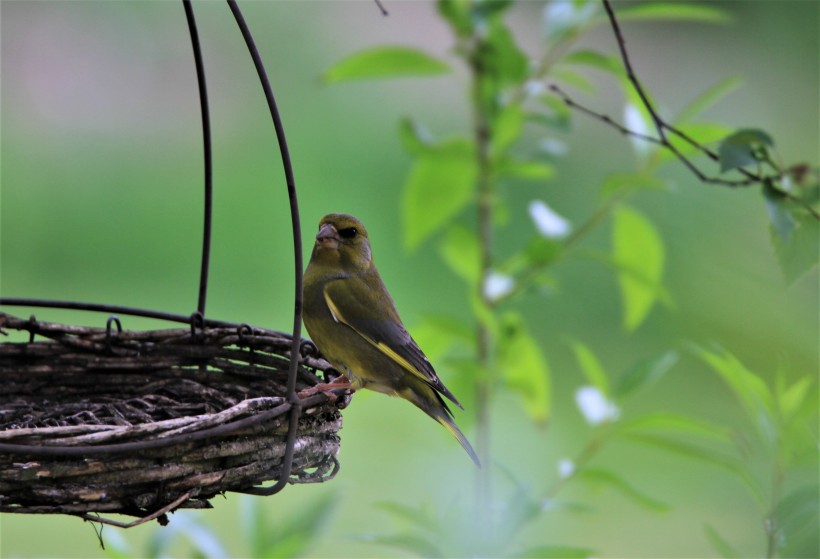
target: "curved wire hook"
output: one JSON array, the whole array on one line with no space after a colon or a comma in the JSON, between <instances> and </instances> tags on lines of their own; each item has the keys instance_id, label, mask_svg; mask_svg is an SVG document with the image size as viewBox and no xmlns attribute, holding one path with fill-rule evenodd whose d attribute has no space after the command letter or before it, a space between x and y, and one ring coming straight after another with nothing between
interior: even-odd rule
<instances>
[{"instance_id":1,"label":"curved wire hook","mask_svg":"<svg viewBox=\"0 0 820 559\"><path fill-rule=\"evenodd\" d=\"M302 403L296 391L297 370L301 360L300 349L303 300L302 296L303 268L301 230L295 181L284 130L273 92L258 50L243 16L235 0L227 0L229 7L235 18L248 48L262 86L272 118L280 151L286 182L290 207L293 238L295 283L293 332L290 356L290 365L287 389L287 397L292 406L289 418L289 426L286 449L281 477L274 486L267 488L259 488L255 494L270 495L280 492L289 481L294 450L298 421L301 413Z\"/></svg>"},{"instance_id":2,"label":"curved wire hook","mask_svg":"<svg viewBox=\"0 0 820 559\"><path fill-rule=\"evenodd\" d=\"M195 63L199 93L203 134L204 172L204 215L203 238L199 288L197 310L204 317L206 304L209 270L212 221L213 191L212 156L208 98L204 68L198 33L192 6L190 0L182 0L190 33Z\"/></svg>"},{"instance_id":3,"label":"curved wire hook","mask_svg":"<svg viewBox=\"0 0 820 559\"><path fill-rule=\"evenodd\" d=\"M121 322L119 318L115 315L110 315L106 321L106 345L109 351L113 351L112 346L112 324L115 324L117 329L117 336L121 335L123 330Z\"/></svg>"}]
</instances>

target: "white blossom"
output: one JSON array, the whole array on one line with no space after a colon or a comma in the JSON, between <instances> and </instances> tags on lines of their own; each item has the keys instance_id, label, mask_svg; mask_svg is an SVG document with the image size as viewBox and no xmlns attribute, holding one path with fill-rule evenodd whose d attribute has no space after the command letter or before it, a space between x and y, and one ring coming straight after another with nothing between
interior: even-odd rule
<instances>
[{"instance_id":1,"label":"white blossom","mask_svg":"<svg viewBox=\"0 0 820 559\"><path fill-rule=\"evenodd\" d=\"M629 102L625 107L624 112L624 117L625 127L635 133L646 136L651 136L652 132L649 128L647 123L637 106ZM634 150L639 156L643 157L647 155L652 146L649 142L642 138L630 136L630 140Z\"/></svg>"},{"instance_id":2,"label":"white blossom","mask_svg":"<svg viewBox=\"0 0 820 559\"><path fill-rule=\"evenodd\" d=\"M484 282L483 291L486 298L493 301L501 298L510 293L515 286L515 282L513 278L507 275L496 272L490 272L486 277Z\"/></svg>"},{"instance_id":3,"label":"white blossom","mask_svg":"<svg viewBox=\"0 0 820 559\"><path fill-rule=\"evenodd\" d=\"M565 479L571 476L575 471L575 466L573 460L566 458L564 458L558 461L558 474L561 479Z\"/></svg>"},{"instance_id":4,"label":"white blossom","mask_svg":"<svg viewBox=\"0 0 820 559\"><path fill-rule=\"evenodd\" d=\"M576 391L575 398L579 409L587 422L591 425L597 425L602 423L616 420L620 415L620 411L618 407L604 396L597 388L590 386L583 386Z\"/></svg>"},{"instance_id":5,"label":"white blossom","mask_svg":"<svg viewBox=\"0 0 820 559\"><path fill-rule=\"evenodd\" d=\"M543 94L546 90L545 84L539 80L533 80L531 79L526 82L524 86L524 91L528 97L537 97Z\"/></svg>"},{"instance_id":6,"label":"white blossom","mask_svg":"<svg viewBox=\"0 0 820 559\"><path fill-rule=\"evenodd\" d=\"M541 200L532 200L529 205L529 213L537 229L541 235L547 238L561 238L566 236L570 231L570 225L569 221L559 215Z\"/></svg>"},{"instance_id":7,"label":"white blossom","mask_svg":"<svg viewBox=\"0 0 820 559\"><path fill-rule=\"evenodd\" d=\"M566 155L568 153L569 149L566 143L560 140L553 138L544 138L539 142L539 146L542 151L548 154L558 157Z\"/></svg>"}]
</instances>

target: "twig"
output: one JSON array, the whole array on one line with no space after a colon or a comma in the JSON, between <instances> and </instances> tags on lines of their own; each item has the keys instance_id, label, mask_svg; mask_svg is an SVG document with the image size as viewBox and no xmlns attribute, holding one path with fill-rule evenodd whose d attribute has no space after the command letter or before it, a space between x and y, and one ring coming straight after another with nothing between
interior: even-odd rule
<instances>
[{"instance_id":1,"label":"twig","mask_svg":"<svg viewBox=\"0 0 820 559\"><path fill-rule=\"evenodd\" d=\"M571 97L558 86L552 83L548 88L555 94L570 108L597 119L614 128L618 131L625 135L663 146L665 145L664 140L649 135L634 131L622 125L607 115L602 113L597 112L574 101Z\"/></svg>"},{"instance_id":2,"label":"twig","mask_svg":"<svg viewBox=\"0 0 820 559\"><path fill-rule=\"evenodd\" d=\"M642 103L651 117L659 137L658 143L668 149L703 182L711 182L728 186L745 186L761 182L762 177L746 172L747 179L739 181L708 177L702 172L669 141L666 132L672 128L657 112L643 88L634 71L626 47L626 42L613 9L609 0L602 0L612 28L617 40L619 50L628 80L632 84ZM702 151L706 151L714 160L718 159L717 155L707 150L700 144L676 129L675 133Z\"/></svg>"},{"instance_id":3,"label":"twig","mask_svg":"<svg viewBox=\"0 0 820 559\"><path fill-rule=\"evenodd\" d=\"M643 89L633 70L626 48L626 43L618 22L615 16L609 0L602 0L617 40L619 49L628 79L632 83L642 102L650 114L652 118L662 143L668 143L665 132L665 124L655 110L652 104Z\"/></svg>"},{"instance_id":4,"label":"twig","mask_svg":"<svg viewBox=\"0 0 820 559\"><path fill-rule=\"evenodd\" d=\"M381 0L374 0L375 3L383 16L388 16L389 14L385 7L384 6Z\"/></svg>"},{"instance_id":5,"label":"twig","mask_svg":"<svg viewBox=\"0 0 820 559\"><path fill-rule=\"evenodd\" d=\"M549 89L555 94L570 108L601 121L624 135L632 137L655 144L669 150L694 174L704 183L717 184L732 187L742 187L762 183L764 178L744 170L739 170L748 178L736 180L711 177L702 172L695 164L678 150L668 139L666 134L659 138L638 132L628 128L619 123L609 116L589 108L576 102L556 84L550 84ZM653 118L658 118L662 129L670 131L681 137L711 157L717 158L716 154L707 148L701 145L685 134L674 129L659 117L656 114Z\"/></svg>"},{"instance_id":6,"label":"twig","mask_svg":"<svg viewBox=\"0 0 820 559\"><path fill-rule=\"evenodd\" d=\"M172 511L191 497L192 491L188 491L172 502L156 511L144 517L139 518L129 523L121 522L106 518L93 514L86 513L77 515L87 521L110 525L122 528L129 528L137 526L150 521Z\"/></svg>"},{"instance_id":7,"label":"twig","mask_svg":"<svg viewBox=\"0 0 820 559\"><path fill-rule=\"evenodd\" d=\"M719 155L713 150L700 143L662 118L653 105L635 73L626 45L626 41L609 0L602 1L618 44L620 54L627 78L634 88L654 124L658 137L650 136L627 128L607 115L593 110L578 103L556 85L550 85L549 89L554 93L570 108L597 119L625 135L659 145L668 150L702 182L734 188L763 184L782 178L786 172L781 170L772 176L768 176L741 168L736 170L745 177L741 179L727 179L706 174L685 155L669 139L670 135L675 135L715 162L719 162ZM784 190L778 190L786 199L799 204L816 219L820 219L820 213L809 204L792 193Z\"/></svg>"}]
</instances>

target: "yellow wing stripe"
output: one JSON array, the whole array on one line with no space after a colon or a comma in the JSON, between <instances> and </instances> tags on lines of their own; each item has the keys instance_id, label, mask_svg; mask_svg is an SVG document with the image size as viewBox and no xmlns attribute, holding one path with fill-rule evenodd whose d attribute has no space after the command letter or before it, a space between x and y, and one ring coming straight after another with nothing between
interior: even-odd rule
<instances>
[{"instance_id":1,"label":"yellow wing stripe","mask_svg":"<svg viewBox=\"0 0 820 559\"><path fill-rule=\"evenodd\" d=\"M430 380L427 376L416 368L408 361L397 353L392 348L381 342L377 342L350 325L344 318L337 306L335 305L326 289L324 291L324 297L328 306L332 316L336 322L340 322L351 328L364 339L406 370L420 379L429 384Z\"/></svg>"}]
</instances>

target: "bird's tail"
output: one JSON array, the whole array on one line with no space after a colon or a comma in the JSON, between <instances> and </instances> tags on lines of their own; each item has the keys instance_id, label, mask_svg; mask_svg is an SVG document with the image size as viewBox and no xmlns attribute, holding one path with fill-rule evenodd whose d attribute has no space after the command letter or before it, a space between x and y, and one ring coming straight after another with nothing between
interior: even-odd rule
<instances>
[{"instance_id":1,"label":"bird's tail","mask_svg":"<svg viewBox=\"0 0 820 559\"><path fill-rule=\"evenodd\" d=\"M477 467L481 468L481 463L471 444L455 423L452 416L452 413L437 391L426 385L423 385L415 390L409 389L401 395L410 401L439 423L453 435L468 454Z\"/></svg>"},{"instance_id":2,"label":"bird's tail","mask_svg":"<svg viewBox=\"0 0 820 559\"><path fill-rule=\"evenodd\" d=\"M451 417L444 415L446 416L432 416L437 421L454 436L469 455L478 468L481 468L481 463L476 453L468 440L455 423Z\"/></svg>"}]
</instances>

